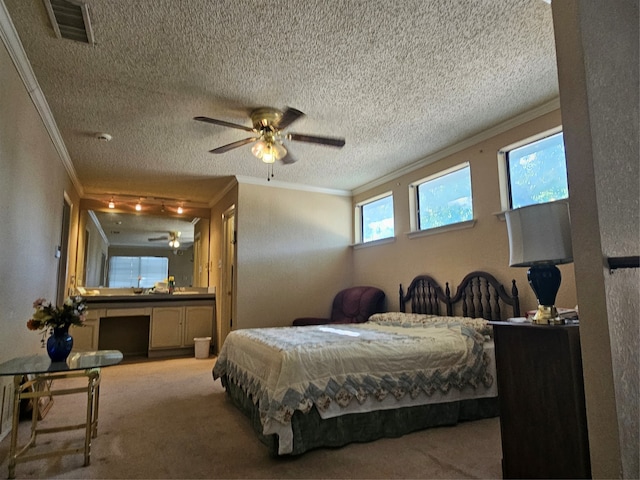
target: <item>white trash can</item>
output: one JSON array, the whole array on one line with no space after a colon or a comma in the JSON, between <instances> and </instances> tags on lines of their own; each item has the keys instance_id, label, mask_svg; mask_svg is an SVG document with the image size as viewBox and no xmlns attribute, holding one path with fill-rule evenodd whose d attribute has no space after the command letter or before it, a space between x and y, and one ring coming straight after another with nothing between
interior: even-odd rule
<instances>
[{"instance_id":1,"label":"white trash can","mask_svg":"<svg viewBox=\"0 0 640 480\"><path fill-rule=\"evenodd\" d=\"M195 358L202 359L208 358L210 353L211 337L195 337L194 340Z\"/></svg>"}]
</instances>

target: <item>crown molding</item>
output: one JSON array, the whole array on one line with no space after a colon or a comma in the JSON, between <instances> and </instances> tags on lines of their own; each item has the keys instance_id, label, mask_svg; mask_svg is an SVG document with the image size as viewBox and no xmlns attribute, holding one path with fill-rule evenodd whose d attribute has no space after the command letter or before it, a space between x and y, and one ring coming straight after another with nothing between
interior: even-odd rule
<instances>
[{"instance_id":1,"label":"crown molding","mask_svg":"<svg viewBox=\"0 0 640 480\"><path fill-rule=\"evenodd\" d=\"M228 192L232 190L232 188L236 186L238 182L234 176L232 178L221 191L220 191L208 202L208 206L211 208L219 202Z\"/></svg>"},{"instance_id":2,"label":"crown molding","mask_svg":"<svg viewBox=\"0 0 640 480\"><path fill-rule=\"evenodd\" d=\"M558 96L552 100L507 120L475 135L432 154L418 161L352 190L352 195L357 195L396 179L411 172L461 151L474 145L553 111L560 109L560 101Z\"/></svg>"},{"instance_id":3,"label":"crown molding","mask_svg":"<svg viewBox=\"0 0 640 480\"><path fill-rule=\"evenodd\" d=\"M0 36L36 109L39 114L57 152L70 178L80 197L84 195L84 190L78 178L68 152L45 97L39 85L8 12L4 3L0 0Z\"/></svg>"},{"instance_id":4,"label":"crown molding","mask_svg":"<svg viewBox=\"0 0 640 480\"><path fill-rule=\"evenodd\" d=\"M270 187L304 191L308 192L350 197L352 196L352 192L347 190L333 189L321 187L317 187L308 185L291 183L274 180L267 180L260 178L244 176L236 176L238 184L250 184Z\"/></svg>"}]
</instances>

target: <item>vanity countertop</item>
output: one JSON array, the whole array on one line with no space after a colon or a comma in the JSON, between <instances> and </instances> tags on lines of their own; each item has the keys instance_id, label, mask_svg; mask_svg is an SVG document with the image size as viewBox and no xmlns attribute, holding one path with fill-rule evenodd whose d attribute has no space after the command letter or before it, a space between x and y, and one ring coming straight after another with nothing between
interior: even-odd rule
<instances>
[{"instance_id":1,"label":"vanity countertop","mask_svg":"<svg viewBox=\"0 0 640 480\"><path fill-rule=\"evenodd\" d=\"M151 306L154 304L162 304L180 302L211 302L215 300L215 293L198 293L181 292L172 294L165 293L145 294L104 295L87 295L83 297L87 304L90 306L94 304L145 304Z\"/></svg>"}]
</instances>

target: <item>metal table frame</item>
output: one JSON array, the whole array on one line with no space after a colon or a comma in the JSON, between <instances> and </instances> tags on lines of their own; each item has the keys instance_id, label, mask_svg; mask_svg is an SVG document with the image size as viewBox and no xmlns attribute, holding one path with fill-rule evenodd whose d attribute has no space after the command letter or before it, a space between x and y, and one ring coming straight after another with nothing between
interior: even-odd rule
<instances>
[{"instance_id":1,"label":"metal table frame","mask_svg":"<svg viewBox=\"0 0 640 480\"><path fill-rule=\"evenodd\" d=\"M78 372L64 373L37 374L33 380L22 383L23 375L14 375L14 403L9 465L9 479L15 478L15 468L17 463L62 455L84 453L84 466L90 465L90 457L91 439L97 436L100 377L100 368L94 368ZM39 399L43 397L52 397L60 395L86 393L87 397L86 423L77 424L48 428L38 428L39 406ZM37 435L54 433L85 428L85 439L83 448L73 448L57 450L37 454L25 455L28 449L36 444ZM29 440L24 446L18 447L18 427L20 412L20 405L22 399L33 399L31 427L31 435ZM46 382L77 377L87 377L87 387L56 389L44 389Z\"/></svg>"},{"instance_id":2,"label":"metal table frame","mask_svg":"<svg viewBox=\"0 0 640 480\"><path fill-rule=\"evenodd\" d=\"M48 372L38 368L26 368L20 373L14 366L14 400L8 475L9 480L15 478L16 464L50 457L84 453L84 466L90 465L91 439L97 437L98 427L99 397L102 366L116 365L122 358L122 354L116 351L80 352L69 363L51 364ZM40 398L86 393L87 397L85 422L47 428L39 428ZM55 433L81 429L85 431L84 446L76 448L55 449L50 451L29 455L28 450L35 445L38 435ZM32 399L31 435L27 443L21 446L18 445L18 435L21 400ZM88 381L86 386L75 386L71 388L56 388L55 382L63 379L84 378ZM110 358L101 360L101 354ZM7 362L1 366L7 365L12 362ZM28 379L24 382L25 374Z\"/></svg>"}]
</instances>

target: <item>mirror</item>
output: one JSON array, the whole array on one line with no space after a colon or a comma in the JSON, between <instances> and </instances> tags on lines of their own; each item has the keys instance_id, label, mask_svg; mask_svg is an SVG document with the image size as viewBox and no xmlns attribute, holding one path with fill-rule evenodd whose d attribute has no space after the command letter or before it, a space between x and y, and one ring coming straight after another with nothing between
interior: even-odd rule
<instances>
[{"instance_id":1,"label":"mirror","mask_svg":"<svg viewBox=\"0 0 640 480\"><path fill-rule=\"evenodd\" d=\"M116 209L105 208L105 202L82 199L81 208L78 232L78 245L77 272L75 286L88 288L111 287L124 287L122 283L114 286L114 274L110 280L109 270L110 258L115 257L163 257L168 259L168 275L174 276L176 288L185 287L208 287L209 241L209 210L205 208L186 208L181 216L162 206L145 205L144 211L138 212L123 205ZM149 288L153 284L147 284L146 279L139 275L137 279L133 275L130 287Z\"/></svg>"}]
</instances>

